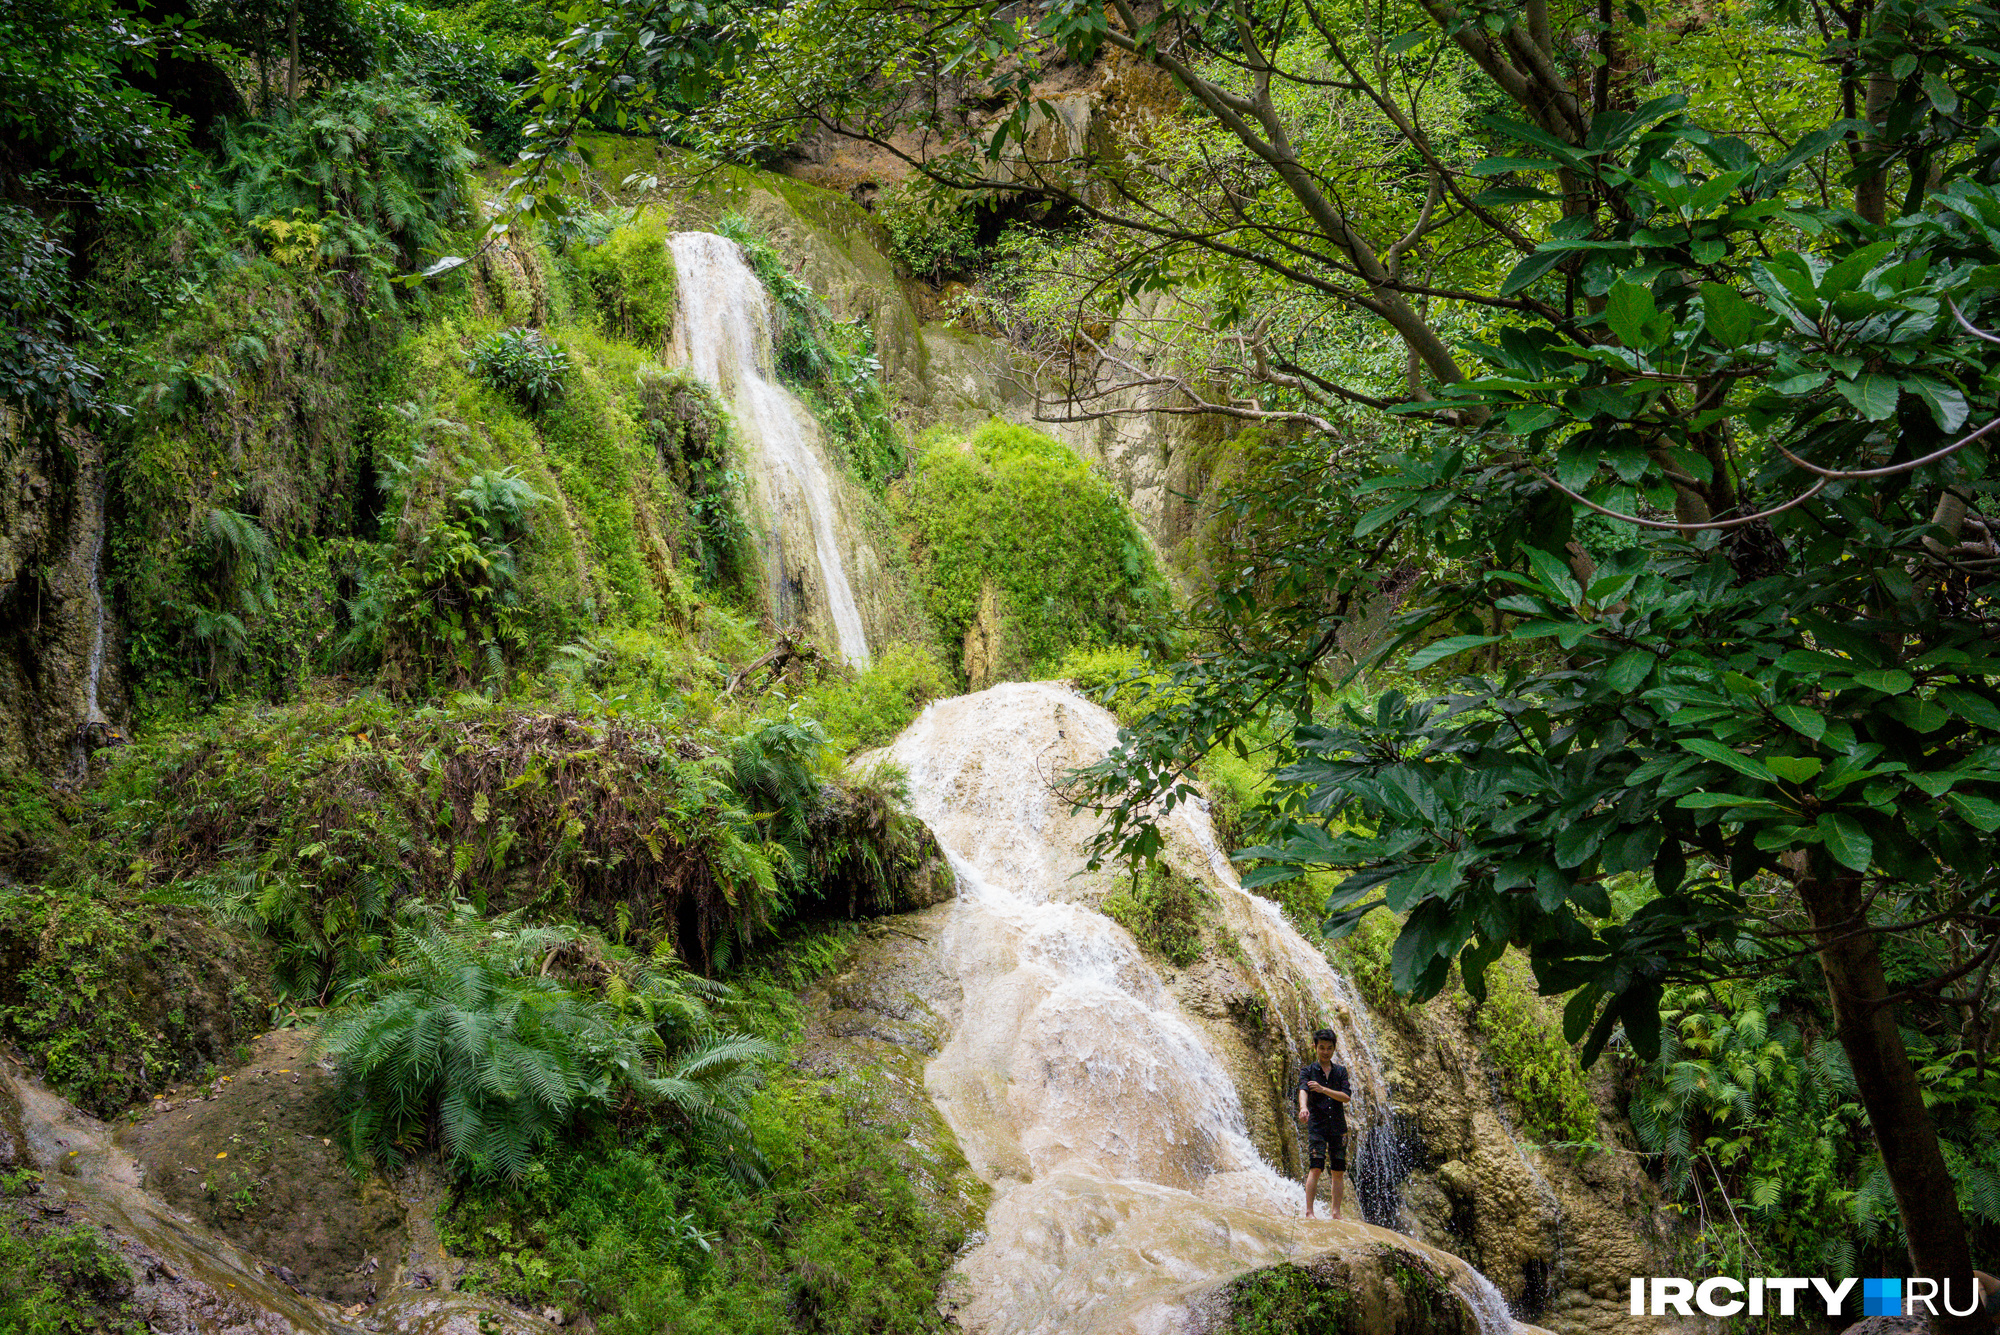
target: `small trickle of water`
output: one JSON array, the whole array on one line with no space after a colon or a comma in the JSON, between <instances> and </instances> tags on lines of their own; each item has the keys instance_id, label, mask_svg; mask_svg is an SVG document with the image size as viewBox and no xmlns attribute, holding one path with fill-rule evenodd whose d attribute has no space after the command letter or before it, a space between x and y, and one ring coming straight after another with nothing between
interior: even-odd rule
<instances>
[{"instance_id":1,"label":"small trickle of water","mask_svg":"<svg viewBox=\"0 0 2000 1335\"><path fill-rule=\"evenodd\" d=\"M863 623L841 558L836 526L838 510L828 472L816 444L818 430L808 408L776 381L773 365L774 340L770 297L734 242L715 233L675 233L670 242L678 277L673 353L677 362L714 387L733 408L736 429L746 445L757 486L769 498L771 527L766 536L772 607L781 614L786 595L780 536L784 511L802 508L840 653L854 667L868 666L870 654Z\"/></svg>"},{"instance_id":2,"label":"small trickle of water","mask_svg":"<svg viewBox=\"0 0 2000 1335\"><path fill-rule=\"evenodd\" d=\"M105 532L104 479L100 475L92 492L92 517L95 533L90 556L88 585L93 601L92 641L87 670L85 711L71 745L72 782L81 783L88 777L89 756L93 746L92 730L109 727L100 705L100 686L104 660L108 611L102 588L102 569Z\"/></svg>"}]
</instances>

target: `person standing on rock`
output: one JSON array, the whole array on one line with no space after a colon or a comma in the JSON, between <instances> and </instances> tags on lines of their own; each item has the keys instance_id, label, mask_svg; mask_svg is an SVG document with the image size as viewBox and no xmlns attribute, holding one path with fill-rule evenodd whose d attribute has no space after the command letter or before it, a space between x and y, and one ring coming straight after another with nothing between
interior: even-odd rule
<instances>
[{"instance_id":1,"label":"person standing on rock","mask_svg":"<svg viewBox=\"0 0 2000 1335\"><path fill-rule=\"evenodd\" d=\"M1333 1060L1337 1039L1332 1029L1322 1028L1314 1035L1316 1061L1302 1066L1297 1086L1298 1121L1307 1130L1307 1173L1305 1183L1305 1218L1314 1219L1317 1190L1322 1169L1330 1172L1331 1219L1341 1220L1346 1165L1346 1104L1352 1099L1347 1068Z\"/></svg>"}]
</instances>

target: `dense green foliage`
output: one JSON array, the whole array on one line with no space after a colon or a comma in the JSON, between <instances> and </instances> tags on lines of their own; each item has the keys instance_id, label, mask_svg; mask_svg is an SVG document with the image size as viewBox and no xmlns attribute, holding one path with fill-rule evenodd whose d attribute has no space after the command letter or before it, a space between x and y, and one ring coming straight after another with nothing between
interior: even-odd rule
<instances>
[{"instance_id":1,"label":"dense green foliage","mask_svg":"<svg viewBox=\"0 0 2000 1335\"><path fill-rule=\"evenodd\" d=\"M1213 896L1200 883L1165 866L1150 866L1134 870L1131 886L1103 898L1101 910L1130 931L1141 944L1173 966L1186 968L1203 954L1203 927L1213 916Z\"/></svg>"},{"instance_id":2,"label":"dense green foliage","mask_svg":"<svg viewBox=\"0 0 2000 1335\"><path fill-rule=\"evenodd\" d=\"M524 408L533 413L553 404L562 394L564 379L571 369L565 349L550 342L535 331L516 327L499 332L475 345L468 360L468 369L485 384L514 398Z\"/></svg>"},{"instance_id":3,"label":"dense green foliage","mask_svg":"<svg viewBox=\"0 0 2000 1335\"><path fill-rule=\"evenodd\" d=\"M687 1161L671 1133L655 1132L635 1142L578 1145L511 1185L471 1193L452 1222L452 1236L478 1260L468 1279L481 1288L590 1314L607 1335L638 1335L667 1328L696 1335L787 1335L798 1330L833 1335L917 1335L942 1329L936 1289L970 1222L925 1200L904 1139L912 1130L859 1073L831 1081L791 1077L773 1083L752 1100L748 1117L770 1187L753 1193L712 1160Z\"/></svg>"},{"instance_id":4,"label":"dense green foliage","mask_svg":"<svg viewBox=\"0 0 2000 1335\"><path fill-rule=\"evenodd\" d=\"M639 960L569 928L518 929L508 922L467 915L435 925L399 925L389 946L392 964L356 984L347 1006L324 1026L318 1046L340 1063L351 1084L348 1147L353 1158L392 1160L416 1146L440 1148L451 1165L469 1176L519 1176L559 1134L617 1112L664 1106L686 1124L743 1141L744 1067L772 1051L759 1041L716 1028L707 1003L720 992L682 973L668 946L655 951L658 961Z\"/></svg>"},{"instance_id":5,"label":"dense green foliage","mask_svg":"<svg viewBox=\"0 0 2000 1335\"><path fill-rule=\"evenodd\" d=\"M83 1223L54 1229L32 1224L0 1202L0 1328L23 1335L122 1335L142 1329L121 1300L130 1293L132 1279L125 1262L94 1227ZM11 1179L0 1179L0 1192L15 1195Z\"/></svg>"},{"instance_id":6,"label":"dense green foliage","mask_svg":"<svg viewBox=\"0 0 2000 1335\"><path fill-rule=\"evenodd\" d=\"M1068 449L1035 431L995 421L961 441L945 436L932 439L892 497L892 508L913 530L927 598L946 643L958 644L982 614L982 600L997 595L996 679L1026 675L1052 666L1070 649L1135 643L1162 644L1167 593L1157 565L1114 491Z\"/></svg>"}]
</instances>

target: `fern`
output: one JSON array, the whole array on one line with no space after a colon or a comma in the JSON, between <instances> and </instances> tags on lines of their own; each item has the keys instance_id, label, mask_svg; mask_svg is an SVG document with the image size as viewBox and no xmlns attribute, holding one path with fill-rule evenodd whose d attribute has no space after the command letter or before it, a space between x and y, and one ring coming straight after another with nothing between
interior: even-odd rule
<instances>
[{"instance_id":1,"label":"fern","mask_svg":"<svg viewBox=\"0 0 2000 1335\"><path fill-rule=\"evenodd\" d=\"M706 1000L720 993L658 963L608 962L602 941L571 929L530 929L463 916L443 923L404 925L394 935L393 962L366 982L355 1000L326 1021L318 1046L342 1064L351 1096L344 1137L353 1158L392 1162L420 1149L435 1149L465 1176L517 1177L553 1138L580 1120L608 1115L622 1106L648 1106L671 1113L697 1132L744 1137L740 1111L751 1069L774 1052L768 1043L718 1028ZM553 965L571 956L585 960L603 980L598 987L580 986Z\"/></svg>"}]
</instances>

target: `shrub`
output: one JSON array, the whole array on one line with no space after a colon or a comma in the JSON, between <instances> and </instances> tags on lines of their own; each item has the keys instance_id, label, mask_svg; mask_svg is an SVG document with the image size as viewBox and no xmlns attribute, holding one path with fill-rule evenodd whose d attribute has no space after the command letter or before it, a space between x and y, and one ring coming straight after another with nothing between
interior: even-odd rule
<instances>
[{"instance_id":1,"label":"shrub","mask_svg":"<svg viewBox=\"0 0 2000 1335\"><path fill-rule=\"evenodd\" d=\"M1486 971L1487 997L1473 1011L1475 1022L1486 1037L1485 1051L1518 1111L1523 1132L1544 1143L1587 1144L1596 1142L1598 1113L1573 1046L1562 1038L1562 1028L1521 976L1524 966L1511 958Z\"/></svg>"},{"instance_id":2,"label":"shrub","mask_svg":"<svg viewBox=\"0 0 2000 1335\"><path fill-rule=\"evenodd\" d=\"M806 692L799 708L821 722L836 747L848 751L882 745L893 739L930 701L953 693L948 674L930 653L897 641L876 657L868 668L853 678L826 681Z\"/></svg>"},{"instance_id":3,"label":"shrub","mask_svg":"<svg viewBox=\"0 0 2000 1335\"><path fill-rule=\"evenodd\" d=\"M978 243L978 225L971 211L900 185L884 193L875 210L889 234L892 254L915 276L937 284L952 275L966 273L984 254Z\"/></svg>"},{"instance_id":4,"label":"shrub","mask_svg":"<svg viewBox=\"0 0 2000 1335\"><path fill-rule=\"evenodd\" d=\"M938 1286L979 1215L976 1200L939 1199L960 1183L945 1182L879 1080L851 1074L834 1082L786 1076L754 1098L748 1122L769 1168L767 1187L747 1186L710 1152L694 1152L663 1131L565 1150L519 1180L474 1186L449 1226L455 1249L477 1257L465 1281L527 1303L553 1302L586 1313L606 1335L909 1335L938 1331Z\"/></svg>"},{"instance_id":5,"label":"shrub","mask_svg":"<svg viewBox=\"0 0 2000 1335\"><path fill-rule=\"evenodd\" d=\"M575 263L596 302L608 331L643 347L658 350L672 329L676 312L677 273L663 230L627 217L601 237L586 238L572 245Z\"/></svg>"},{"instance_id":6,"label":"shrub","mask_svg":"<svg viewBox=\"0 0 2000 1335\"><path fill-rule=\"evenodd\" d=\"M528 412L540 412L560 400L571 365L567 351L537 331L516 326L493 335L476 344L467 362L467 369L484 384L509 396Z\"/></svg>"},{"instance_id":7,"label":"shrub","mask_svg":"<svg viewBox=\"0 0 2000 1335\"><path fill-rule=\"evenodd\" d=\"M132 1276L124 1260L95 1227L83 1223L45 1231L0 1210L0 1330L37 1335L136 1335L145 1329L123 1300L131 1293Z\"/></svg>"},{"instance_id":8,"label":"shrub","mask_svg":"<svg viewBox=\"0 0 2000 1335\"><path fill-rule=\"evenodd\" d=\"M1149 864L1135 872L1131 888L1111 894L1102 901L1102 911L1130 931L1140 945L1165 959L1169 964L1183 968L1192 964L1203 954L1203 927L1211 915L1214 897L1204 886L1163 864Z\"/></svg>"},{"instance_id":9,"label":"shrub","mask_svg":"<svg viewBox=\"0 0 2000 1335\"><path fill-rule=\"evenodd\" d=\"M747 1065L771 1053L763 1041L721 1030L711 1019L707 1002L725 993L674 968L615 958L600 940L570 928L515 929L509 923L466 919L396 929L393 964L364 983L354 1001L328 1019L318 1045L341 1064L350 1087L345 1136L352 1159L394 1162L416 1145L436 1146L459 1173L475 1178L518 1175L561 1130L632 1104L668 1112L697 1129L745 1134L740 1119Z\"/></svg>"}]
</instances>

